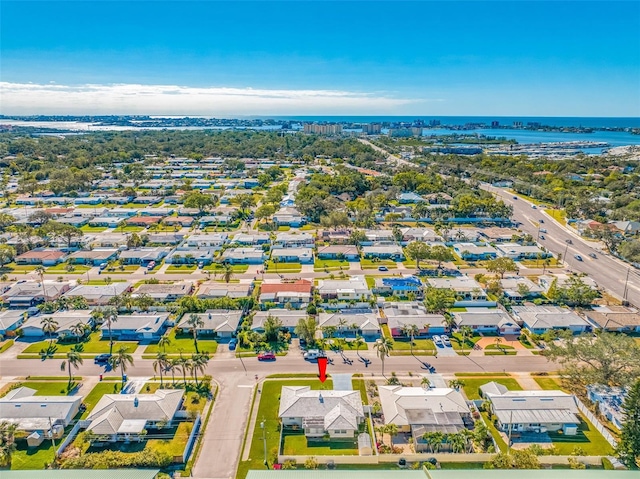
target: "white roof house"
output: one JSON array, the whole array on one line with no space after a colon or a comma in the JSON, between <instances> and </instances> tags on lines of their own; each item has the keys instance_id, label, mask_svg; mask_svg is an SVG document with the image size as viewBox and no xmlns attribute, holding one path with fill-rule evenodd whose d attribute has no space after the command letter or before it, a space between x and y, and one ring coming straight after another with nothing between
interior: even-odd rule
<instances>
[{"instance_id":1,"label":"white roof house","mask_svg":"<svg viewBox=\"0 0 640 479\"><path fill-rule=\"evenodd\" d=\"M167 283L143 284L136 288L132 296L135 297L144 294L148 295L155 300L164 302L169 301L175 301L178 299L191 293L193 289L193 283L189 281L181 281L183 282Z\"/></svg>"},{"instance_id":2,"label":"white roof house","mask_svg":"<svg viewBox=\"0 0 640 479\"><path fill-rule=\"evenodd\" d=\"M79 323L89 326L93 324L91 317L92 310L68 310L64 311L59 311L49 314L42 314L29 318L22 326L23 336L32 337L44 336L42 321L47 318L53 319L58 325L58 329L54 335L61 336L70 336L73 334L70 328Z\"/></svg>"},{"instance_id":3,"label":"white roof house","mask_svg":"<svg viewBox=\"0 0 640 479\"><path fill-rule=\"evenodd\" d=\"M107 394L103 396L86 419L91 422L87 429L100 436L111 436L111 439L125 438L133 434L138 434L147 427L148 423L170 423L181 406L185 390L179 389L172 390L160 389L152 394Z\"/></svg>"},{"instance_id":4,"label":"white roof house","mask_svg":"<svg viewBox=\"0 0 640 479\"><path fill-rule=\"evenodd\" d=\"M510 317L508 313L498 309L480 309L478 310L471 310L467 312L458 312L454 313L455 321L458 328L465 326L469 326L473 331L480 332L496 332L500 334L519 334L520 330L520 326Z\"/></svg>"},{"instance_id":5,"label":"white roof house","mask_svg":"<svg viewBox=\"0 0 640 479\"><path fill-rule=\"evenodd\" d=\"M121 339L131 339L135 340L144 339L153 339L163 334L169 320L169 313L165 312L153 312L151 313L136 313L129 315L118 315L118 321L111 324L111 330L113 335ZM101 328L102 337L108 337L108 327L104 323Z\"/></svg>"},{"instance_id":6,"label":"white roof house","mask_svg":"<svg viewBox=\"0 0 640 479\"><path fill-rule=\"evenodd\" d=\"M66 293L65 294L66 297L75 297L80 296L86 299L87 303L90 305L107 305L112 298L130 290L131 284L127 282L114 282L108 285L79 285Z\"/></svg>"},{"instance_id":7,"label":"white roof house","mask_svg":"<svg viewBox=\"0 0 640 479\"><path fill-rule=\"evenodd\" d=\"M27 311L22 309L16 310L5 310L0 312L0 334L4 334L8 331L12 331L18 328L22 324L24 320L27 316Z\"/></svg>"},{"instance_id":8,"label":"white roof house","mask_svg":"<svg viewBox=\"0 0 640 479\"><path fill-rule=\"evenodd\" d=\"M279 319L282 323L282 327L287 329L292 333L301 319L306 319L308 316L306 310L290 310L279 308L273 308L266 311L257 311L254 316L251 329L260 332L264 332L264 325L268 317L271 316Z\"/></svg>"},{"instance_id":9,"label":"white roof house","mask_svg":"<svg viewBox=\"0 0 640 479\"><path fill-rule=\"evenodd\" d=\"M526 305L524 306L512 306L512 313L518 321L522 322L522 326L534 333L539 334L551 329L565 329L573 331L575 333L579 333L589 330L589 325L586 321L573 311L567 308L562 308L557 306L547 305L536 306L534 305Z\"/></svg>"},{"instance_id":10,"label":"white roof house","mask_svg":"<svg viewBox=\"0 0 640 479\"><path fill-rule=\"evenodd\" d=\"M243 311L229 310L211 310L204 313L197 313L198 317L204 322L203 326L197 328L197 330L204 333L215 334L222 337L231 337L235 333L238 328ZM189 328L188 321L190 314L185 314L177 326L181 328Z\"/></svg>"},{"instance_id":11,"label":"white roof house","mask_svg":"<svg viewBox=\"0 0 640 479\"><path fill-rule=\"evenodd\" d=\"M520 276L513 276L500 279L500 284L506 296L512 299L522 299L530 297L540 296L544 291L542 287L532 281L528 278Z\"/></svg>"},{"instance_id":12,"label":"white roof house","mask_svg":"<svg viewBox=\"0 0 640 479\"><path fill-rule=\"evenodd\" d=\"M342 280L319 280L318 283L317 290L323 298L352 299L359 299L363 298L368 301L371 297L371 293L364 277L365 276L353 276L348 279Z\"/></svg>"},{"instance_id":13,"label":"white roof house","mask_svg":"<svg viewBox=\"0 0 640 479\"><path fill-rule=\"evenodd\" d=\"M472 278L467 276L460 276L458 277L428 278L427 281L430 286L437 289L451 289L455 292L457 296L461 297L463 301L485 301L487 297L486 293L482 288L480 284Z\"/></svg>"},{"instance_id":14,"label":"white roof house","mask_svg":"<svg viewBox=\"0 0 640 479\"><path fill-rule=\"evenodd\" d=\"M211 282L203 282L196 293L196 297L205 299L210 298L214 298L227 297L235 299L238 298L248 297L252 288L252 283L233 283Z\"/></svg>"},{"instance_id":15,"label":"white roof house","mask_svg":"<svg viewBox=\"0 0 640 479\"><path fill-rule=\"evenodd\" d=\"M378 336L381 330L376 313L371 313L321 312L318 317L318 326L321 328L329 326L338 328L340 331L347 330L353 330L352 325L357 327L355 329L361 331L363 336Z\"/></svg>"},{"instance_id":16,"label":"white roof house","mask_svg":"<svg viewBox=\"0 0 640 479\"><path fill-rule=\"evenodd\" d=\"M503 243L495 245L499 255L510 258L515 260L526 259L547 258L552 256L552 254L535 245L521 245L517 243Z\"/></svg>"},{"instance_id":17,"label":"white roof house","mask_svg":"<svg viewBox=\"0 0 640 479\"><path fill-rule=\"evenodd\" d=\"M8 392L0 401L0 419L15 424L19 430L28 431L50 431L51 427L56 425L67 426L77 413L82 402L83 396L35 396L36 390L26 387L21 387Z\"/></svg>"},{"instance_id":18,"label":"white roof house","mask_svg":"<svg viewBox=\"0 0 640 479\"><path fill-rule=\"evenodd\" d=\"M282 420L284 426L291 426L296 425L304 428L306 436L322 436L327 432L333 437L352 437L364 419L364 412L359 391L339 390L313 390L308 386L283 386L281 393L279 411L278 415Z\"/></svg>"}]
</instances>

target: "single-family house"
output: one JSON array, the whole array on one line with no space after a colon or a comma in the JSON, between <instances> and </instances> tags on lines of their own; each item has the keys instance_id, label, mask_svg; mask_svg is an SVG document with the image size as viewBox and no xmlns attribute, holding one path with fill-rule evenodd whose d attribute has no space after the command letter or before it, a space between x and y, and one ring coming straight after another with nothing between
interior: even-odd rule
<instances>
[{"instance_id":1,"label":"single-family house","mask_svg":"<svg viewBox=\"0 0 640 479\"><path fill-rule=\"evenodd\" d=\"M549 291L555 280L557 280L556 287L560 288L567 287L569 281L571 277L576 277L576 275L572 275L561 273L556 273L552 274L546 274L538 276L538 283L543 289L545 294ZM597 289L597 285L595 281L591 278L587 276L579 276L580 280L588 286L593 289Z\"/></svg>"},{"instance_id":2,"label":"single-family house","mask_svg":"<svg viewBox=\"0 0 640 479\"><path fill-rule=\"evenodd\" d=\"M127 282L114 282L108 285L78 285L69 291L65 293L65 297L68 297L72 298L77 296L85 298L89 306L100 306L107 305L112 298L120 295L131 290L131 284Z\"/></svg>"},{"instance_id":3,"label":"single-family house","mask_svg":"<svg viewBox=\"0 0 640 479\"><path fill-rule=\"evenodd\" d=\"M471 261L486 260L496 258L497 254L496 248L488 245L471 243L465 242L467 243L454 243L453 246L454 252L461 258L466 261Z\"/></svg>"},{"instance_id":4,"label":"single-family house","mask_svg":"<svg viewBox=\"0 0 640 479\"><path fill-rule=\"evenodd\" d=\"M400 277L379 277L375 279L375 284L373 288L373 293L381 295L391 295L401 297L406 297L411 293L417 297L422 295L423 289L423 284L419 278L411 275L404 275Z\"/></svg>"},{"instance_id":5,"label":"single-family house","mask_svg":"<svg viewBox=\"0 0 640 479\"><path fill-rule=\"evenodd\" d=\"M280 396L280 403L278 415L284 428L301 428L304 432L305 436L309 438L322 437L327 434L332 438L353 438L358 431L360 426L365 420L364 412L359 391L331 390L313 390L308 386L283 386Z\"/></svg>"},{"instance_id":6,"label":"single-family house","mask_svg":"<svg viewBox=\"0 0 640 479\"><path fill-rule=\"evenodd\" d=\"M343 244L345 245L338 245L318 246L317 253L318 260L328 259L326 260L335 260L358 261L360 255L357 246Z\"/></svg>"},{"instance_id":7,"label":"single-family house","mask_svg":"<svg viewBox=\"0 0 640 479\"><path fill-rule=\"evenodd\" d=\"M231 241L231 242L239 245L246 246L256 246L270 243L270 235L267 233L254 233L250 234L246 233L236 233Z\"/></svg>"},{"instance_id":8,"label":"single-family house","mask_svg":"<svg viewBox=\"0 0 640 479\"><path fill-rule=\"evenodd\" d=\"M562 431L564 436L576 436L581 419L575 396L556 390L509 391L506 387L494 382L490 382L480 387L482 396L489 401L491 410L497 420L496 424L499 430L512 434L523 433L538 433Z\"/></svg>"},{"instance_id":9,"label":"single-family house","mask_svg":"<svg viewBox=\"0 0 640 479\"><path fill-rule=\"evenodd\" d=\"M267 303L272 303L280 307L288 305L295 308L299 308L306 307L311 301L313 296L312 294L313 284L310 280L301 279L293 282L263 282L261 286L259 301L263 305Z\"/></svg>"},{"instance_id":10,"label":"single-family house","mask_svg":"<svg viewBox=\"0 0 640 479\"><path fill-rule=\"evenodd\" d=\"M177 233L168 233L152 233L146 235L148 239L147 245L152 246L174 246L180 244L184 239L185 234Z\"/></svg>"},{"instance_id":11,"label":"single-family house","mask_svg":"<svg viewBox=\"0 0 640 479\"><path fill-rule=\"evenodd\" d=\"M191 235L185 239L183 245L192 248L218 248L218 249L228 241L228 233L224 232L217 233L213 233L197 234Z\"/></svg>"},{"instance_id":12,"label":"single-family house","mask_svg":"<svg viewBox=\"0 0 640 479\"><path fill-rule=\"evenodd\" d=\"M286 248L297 247L313 247L315 242L313 235L306 232L293 233L285 232L281 232L277 234L273 244L274 247L282 247Z\"/></svg>"},{"instance_id":13,"label":"single-family house","mask_svg":"<svg viewBox=\"0 0 640 479\"><path fill-rule=\"evenodd\" d=\"M517 243L501 243L496 245L496 249L499 255L501 256L510 258L514 260L539 259L551 258L553 255L548 251L542 249L535 245L521 245Z\"/></svg>"},{"instance_id":14,"label":"single-family house","mask_svg":"<svg viewBox=\"0 0 640 479\"><path fill-rule=\"evenodd\" d=\"M517 322L510 317L508 313L498 309L476 309L465 312L458 312L454 313L456 325L459 330L464 326L468 326L472 329L474 333L496 333L502 335L519 335L521 329Z\"/></svg>"},{"instance_id":15,"label":"single-family house","mask_svg":"<svg viewBox=\"0 0 640 479\"><path fill-rule=\"evenodd\" d=\"M398 197L398 204L412 204L426 202L426 200L421 196L413 192L403 192Z\"/></svg>"},{"instance_id":16,"label":"single-family house","mask_svg":"<svg viewBox=\"0 0 640 479\"><path fill-rule=\"evenodd\" d=\"M11 335L15 335L14 331L20 327L28 316L28 310L6 310L0 311L0 336Z\"/></svg>"},{"instance_id":17,"label":"single-family house","mask_svg":"<svg viewBox=\"0 0 640 479\"><path fill-rule=\"evenodd\" d=\"M405 302L384 302L381 312L381 317L380 322L387 324L393 338L406 338L405 328L409 326L416 326L418 331L415 337L425 337L435 334L444 334L449 332L449 329L446 325L445 318L442 314L436 314L428 313L423 303L416 301L409 301Z\"/></svg>"},{"instance_id":18,"label":"single-family house","mask_svg":"<svg viewBox=\"0 0 640 479\"><path fill-rule=\"evenodd\" d=\"M56 323L58 328L55 332L51 333L51 336L59 338L77 338L78 336L71 328L78 324L82 324L85 328L81 336L87 335L94 323L91 314L91 310L67 310L65 311L59 311L48 314L42 314L30 317L21 327L23 336L31 338L41 338L50 335L43 330L45 320L52 319Z\"/></svg>"},{"instance_id":19,"label":"single-family house","mask_svg":"<svg viewBox=\"0 0 640 479\"><path fill-rule=\"evenodd\" d=\"M159 263L170 253L171 248L167 247L139 247L121 251L120 256L121 262L125 264L147 266L150 262Z\"/></svg>"},{"instance_id":20,"label":"single-family house","mask_svg":"<svg viewBox=\"0 0 640 479\"><path fill-rule=\"evenodd\" d=\"M503 243L512 242L513 236L519 234L517 230L509 228L497 227L488 227L480 230L480 235L483 237L485 241L492 243Z\"/></svg>"},{"instance_id":21,"label":"single-family house","mask_svg":"<svg viewBox=\"0 0 640 479\"><path fill-rule=\"evenodd\" d=\"M42 396L36 395L36 390L26 387L19 387L8 392L4 397L0 398L0 418L8 423L15 424L17 430L29 433L38 433L49 438L60 438L64 432L64 428L69 425L78 412L83 400L83 396Z\"/></svg>"},{"instance_id":22,"label":"single-family house","mask_svg":"<svg viewBox=\"0 0 640 479\"><path fill-rule=\"evenodd\" d=\"M212 282L201 283L196 295L200 299L211 299L224 297L228 297L234 299L247 297L251 294L253 283L234 283Z\"/></svg>"},{"instance_id":23,"label":"single-family house","mask_svg":"<svg viewBox=\"0 0 640 479\"><path fill-rule=\"evenodd\" d=\"M416 452L427 452L428 443L423 439L423 434L436 432L446 434L455 434L465 429L474 427L470 409L466 401L460 392L451 388L436 388L390 386L377 386L385 424L396 424L399 432L410 433L413 438ZM446 448L445 443L440 449Z\"/></svg>"},{"instance_id":24,"label":"single-family house","mask_svg":"<svg viewBox=\"0 0 640 479\"><path fill-rule=\"evenodd\" d=\"M367 302L372 298L372 294L363 276L354 276L343 280L322 279L318 281L318 285L316 289L324 301L336 300L339 301L354 301Z\"/></svg>"},{"instance_id":25,"label":"single-family house","mask_svg":"<svg viewBox=\"0 0 640 479\"><path fill-rule=\"evenodd\" d=\"M284 226L299 227L304 225L306 221L304 217L296 208L292 207L281 207L272 217L273 223L279 226Z\"/></svg>"},{"instance_id":26,"label":"single-family house","mask_svg":"<svg viewBox=\"0 0 640 479\"><path fill-rule=\"evenodd\" d=\"M110 441L108 442L139 440L143 437L142 432L151 429L171 428L183 404L184 389L159 389L151 394L104 394L86 419L90 422L87 429L99 437L101 441Z\"/></svg>"},{"instance_id":27,"label":"single-family house","mask_svg":"<svg viewBox=\"0 0 640 479\"><path fill-rule=\"evenodd\" d=\"M467 276L461 276L457 277L429 278L427 281L430 286L437 289L450 289L454 291L456 296L456 301L453 306L491 306L487 300L487 295L478 282L474 279Z\"/></svg>"},{"instance_id":28,"label":"single-family house","mask_svg":"<svg viewBox=\"0 0 640 479\"><path fill-rule=\"evenodd\" d=\"M146 216L140 215L142 216L136 216L128 218L124 220L127 226L137 226L146 228L158 224L163 220L163 216Z\"/></svg>"},{"instance_id":29,"label":"single-family house","mask_svg":"<svg viewBox=\"0 0 640 479\"><path fill-rule=\"evenodd\" d=\"M128 315L118 315L118 321L111 324L111 332L114 338L120 340L134 340L134 341L159 339L164 333L169 323L169 313L165 312L154 312L150 313L135 313ZM109 337L109 330L106 324L103 324L101 328L101 335L104 340Z\"/></svg>"},{"instance_id":30,"label":"single-family house","mask_svg":"<svg viewBox=\"0 0 640 479\"><path fill-rule=\"evenodd\" d=\"M434 230L430 228L420 227L407 227L401 228L402 236L403 234L402 241L403 245L407 244L414 241L421 241L431 243L441 242L442 238L436 234Z\"/></svg>"},{"instance_id":31,"label":"single-family house","mask_svg":"<svg viewBox=\"0 0 640 479\"><path fill-rule=\"evenodd\" d=\"M289 262L305 264L309 264L314 262L314 256L313 249L308 247L288 247L286 248L273 248L271 252L271 261L276 262L285 263Z\"/></svg>"},{"instance_id":32,"label":"single-family house","mask_svg":"<svg viewBox=\"0 0 640 479\"><path fill-rule=\"evenodd\" d=\"M368 259L389 259L395 261L401 261L405 258L403 250L401 246L393 244L388 245L376 244L378 245L363 246L361 250L363 258Z\"/></svg>"},{"instance_id":33,"label":"single-family house","mask_svg":"<svg viewBox=\"0 0 640 479\"><path fill-rule=\"evenodd\" d=\"M339 312L321 312L318 317L318 327L321 329L327 327L336 328L337 335L354 337L361 335L367 341L373 341L380 337L381 329L376 314L372 312L350 312L347 310Z\"/></svg>"},{"instance_id":34,"label":"single-family house","mask_svg":"<svg viewBox=\"0 0 640 479\"><path fill-rule=\"evenodd\" d=\"M147 295L159 302L174 302L183 297L191 294L194 288L193 283L189 281L181 281L183 282L147 284L142 284L135 289L132 294L134 298L141 295Z\"/></svg>"},{"instance_id":35,"label":"single-family house","mask_svg":"<svg viewBox=\"0 0 640 479\"><path fill-rule=\"evenodd\" d=\"M591 326L586 321L573 311L569 309L551 305L531 305L515 306L512 307L512 314L521 325L523 327L535 334L543 334L547 331L552 330L568 330L575 334L579 334L591 330Z\"/></svg>"},{"instance_id":36,"label":"single-family house","mask_svg":"<svg viewBox=\"0 0 640 479\"><path fill-rule=\"evenodd\" d=\"M543 288L528 278L520 276L514 276L510 277L506 277L500 280L500 285L503 291L503 294L508 298L514 301L520 301L541 296L543 292Z\"/></svg>"},{"instance_id":37,"label":"single-family house","mask_svg":"<svg viewBox=\"0 0 640 479\"><path fill-rule=\"evenodd\" d=\"M300 319L306 319L308 315L305 310L291 310L279 308L274 308L264 311L258 311L254 314L251 329L259 333L265 333L264 325L269 316L276 318L281 322L282 328L287 330L292 336L295 336L295 329Z\"/></svg>"},{"instance_id":38,"label":"single-family house","mask_svg":"<svg viewBox=\"0 0 640 479\"><path fill-rule=\"evenodd\" d=\"M195 221L194 217L188 216L169 216L163 219L163 223L168 226L187 227L192 226Z\"/></svg>"},{"instance_id":39,"label":"single-family house","mask_svg":"<svg viewBox=\"0 0 640 479\"><path fill-rule=\"evenodd\" d=\"M361 245L366 245L368 246L379 243L394 244L395 240L392 230L382 229L369 229L364 231L367 240L361 242Z\"/></svg>"},{"instance_id":40,"label":"single-family house","mask_svg":"<svg viewBox=\"0 0 640 479\"><path fill-rule=\"evenodd\" d=\"M9 304L9 308L14 309L27 309L37 305L45 301L54 301L71 289L72 283L68 281L59 282L55 281L45 280L43 282L27 280L13 284L10 288L2 293L0 297L4 302Z\"/></svg>"},{"instance_id":41,"label":"single-family house","mask_svg":"<svg viewBox=\"0 0 640 479\"><path fill-rule=\"evenodd\" d=\"M584 313L587 320L595 329L611 332L624 332L628 333L635 332L640 332L640 313L636 308L613 305L606 306L593 306L591 310L585 310Z\"/></svg>"},{"instance_id":42,"label":"single-family house","mask_svg":"<svg viewBox=\"0 0 640 479\"><path fill-rule=\"evenodd\" d=\"M67 254L62 251L54 249L38 248L26 252L15 257L15 263L19 265L32 265L53 266L62 262L66 259Z\"/></svg>"},{"instance_id":43,"label":"single-family house","mask_svg":"<svg viewBox=\"0 0 640 479\"><path fill-rule=\"evenodd\" d=\"M186 264L209 265L214 262L216 252L221 248L217 247L211 247L195 248L181 245L168 254L165 259L165 263L174 264Z\"/></svg>"},{"instance_id":44,"label":"single-family house","mask_svg":"<svg viewBox=\"0 0 640 479\"><path fill-rule=\"evenodd\" d=\"M90 250L80 250L71 254L68 259L69 263L95 266L99 266L103 263L107 263L117 258L119 250L112 248L98 248Z\"/></svg>"},{"instance_id":45,"label":"single-family house","mask_svg":"<svg viewBox=\"0 0 640 479\"><path fill-rule=\"evenodd\" d=\"M619 232L626 236L637 235L640 231L640 222L636 221L613 221L615 222L608 223L617 229Z\"/></svg>"},{"instance_id":46,"label":"single-family house","mask_svg":"<svg viewBox=\"0 0 640 479\"><path fill-rule=\"evenodd\" d=\"M197 314L204 324L197 327L198 334L215 336L219 338L232 338L238 328L243 311L227 310L210 310L206 312ZM190 315L184 315L177 327L184 329L191 329L187 322Z\"/></svg>"},{"instance_id":47,"label":"single-family house","mask_svg":"<svg viewBox=\"0 0 640 479\"><path fill-rule=\"evenodd\" d=\"M347 244L351 243L351 230L347 229L341 229L339 230L323 230L318 233L318 240L324 241L334 245L341 244Z\"/></svg>"},{"instance_id":48,"label":"single-family house","mask_svg":"<svg viewBox=\"0 0 640 479\"><path fill-rule=\"evenodd\" d=\"M265 252L260 248L228 248L222 254L222 260L232 264L262 264L266 258Z\"/></svg>"}]
</instances>

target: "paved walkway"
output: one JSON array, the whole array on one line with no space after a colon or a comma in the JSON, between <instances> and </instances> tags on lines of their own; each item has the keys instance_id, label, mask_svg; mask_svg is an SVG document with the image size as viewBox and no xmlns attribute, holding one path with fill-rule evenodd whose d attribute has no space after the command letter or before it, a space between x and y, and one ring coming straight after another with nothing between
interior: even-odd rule
<instances>
[{"instance_id":1,"label":"paved walkway","mask_svg":"<svg viewBox=\"0 0 640 479\"><path fill-rule=\"evenodd\" d=\"M514 377L520 385L524 390L541 390L542 388L529 373L510 373L512 377Z\"/></svg>"},{"instance_id":2,"label":"paved walkway","mask_svg":"<svg viewBox=\"0 0 640 479\"><path fill-rule=\"evenodd\" d=\"M26 348L30 346L34 342L20 341L15 340L13 345L2 353L0 357L3 360L13 359L17 359L17 356L23 352Z\"/></svg>"}]
</instances>

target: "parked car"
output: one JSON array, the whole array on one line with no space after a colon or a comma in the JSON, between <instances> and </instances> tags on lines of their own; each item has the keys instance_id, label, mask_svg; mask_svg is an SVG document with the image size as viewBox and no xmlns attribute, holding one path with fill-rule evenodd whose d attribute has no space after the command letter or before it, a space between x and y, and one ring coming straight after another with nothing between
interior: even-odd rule
<instances>
[{"instance_id":1,"label":"parked car","mask_svg":"<svg viewBox=\"0 0 640 479\"><path fill-rule=\"evenodd\" d=\"M380 271L388 271L388 267L384 266L379 266L378 269Z\"/></svg>"},{"instance_id":2,"label":"parked car","mask_svg":"<svg viewBox=\"0 0 640 479\"><path fill-rule=\"evenodd\" d=\"M434 335L432 338L433 342L438 346L444 346L444 344L442 340L439 335Z\"/></svg>"},{"instance_id":3,"label":"parked car","mask_svg":"<svg viewBox=\"0 0 640 479\"><path fill-rule=\"evenodd\" d=\"M108 263L106 262L104 262L100 264L99 267L100 270L104 270L106 267L107 269Z\"/></svg>"},{"instance_id":4,"label":"parked car","mask_svg":"<svg viewBox=\"0 0 640 479\"><path fill-rule=\"evenodd\" d=\"M276 356L274 352L268 351L266 352L262 352L258 354L258 360L261 361L274 361L276 360Z\"/></svg>"},{"instance_id":5,"label":"parked car","mask_svg":"<svg viewBox=\"0 0 640 479\"><path fill-rule=\"evenodd\" d=\"M324 352L317 349L312 349L306 352L305 352L303 356L305 360L307 360L311 361L316 360L320 357L324 357L325 356Z\"/></svg>"},{"instance_id":6,"label":"parked car","mask_svg":"<svg viewBox=\"0 0 640 479\"><path fill-rule=\"evenodd\" d=\"M596 259L597 259L597 255L594 253L590 253L588 254L591 258Z\"/></svg>"},{"instance_id":7,"label":"parked car","mask_svg":"<svg viewBox=\"0 0 640 479\"><path fill-rule=\"evenodd\" d=\"M234 338L229 341L229 350L232 351L236 350L237 344L237 339Z\"/></svg>"},{"instance_id":8,"label":"parked car","mask_svg":"<svg viewBox=\"0 0 640 479\"><path fill-rule=\"evenodd\" d=\"M148 263L147 268L149 270L153 269L156 265L155 261L150 261L152 262Z\"/></svg>"},{"instance_id":9,"label":"parked car","mask_svg":"<svg viewBox=\"0 0 640 479\"><path fill-rule=\"evenodd\" d=\"M451 345L451 343L449 338L447 335L443 335L442 337L441 335L441 339L445 346L450 347Z\"/></svg>"},{"instance_id":10,"label":"parked car","mask_svg":"<svg viewBox=\"0 0 640 479\"><path fill-rule=\"evenodd\" d=\"M574 254L574 258L578 261L583 261L583 259L580 255L576 254L575 256Z\"/></svg>"},{"instance_id":11,"label":"parked car","mask_svg":"<svg viewBox=\"0 0 640 479\"><path fill-rule=\"evenodd\" d=\"M111 354L107 353L103 353L105 354L100 354L95 357L94 359L94 363L97 364L104 364L108 362L111 356Z\"/></svg>"}]
</instances>

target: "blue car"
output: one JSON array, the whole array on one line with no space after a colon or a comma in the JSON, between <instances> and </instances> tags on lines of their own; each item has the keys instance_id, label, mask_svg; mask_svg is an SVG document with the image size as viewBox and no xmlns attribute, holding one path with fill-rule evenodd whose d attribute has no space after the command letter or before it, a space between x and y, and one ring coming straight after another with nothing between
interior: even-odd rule
<instances>
[{"instance_id":1,"label":"blue car","mask_svg":"<svg viewBox=\"0 0 640 479\"><path fill-rule=\"evenodd\" d=\"M229 343L229 349L230 351L234 351L236 349L237 345L237 339L233 338L235 339L231 339Z\"/></svg>"}]
</instances>

